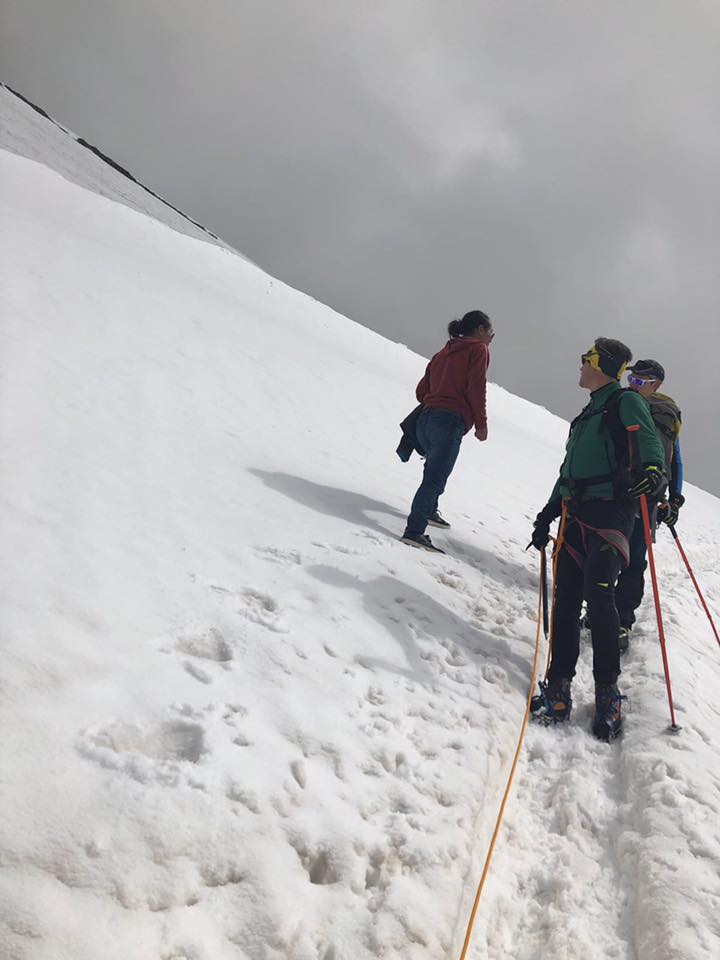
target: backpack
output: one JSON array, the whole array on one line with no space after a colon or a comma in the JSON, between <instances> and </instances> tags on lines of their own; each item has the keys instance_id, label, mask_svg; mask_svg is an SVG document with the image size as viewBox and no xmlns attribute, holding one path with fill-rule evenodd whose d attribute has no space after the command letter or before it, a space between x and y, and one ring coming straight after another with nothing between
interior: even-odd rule
<instances>
[{"instance_id":1,"label":"backpack","mask_svg":"<svg viewBox=\"0 0 720 960\"><path fill-rule=\"evenodd\" d=\"M656 393L649 398L650 411L663 447L665 458L666 470L671 470L675 449L675 445L681 428L682 420L681 413L673 399L664 394Z\"/></svg>"},{"instance_id":2,"label":"backpack","mask_svg":"<svg viewBox=\"0 0 720 960\"><path fill-rule=\"evenodd\" d=\"M622 398L626 393L630 392L630 388L622 388L612 393L599 412L598 433L609 432L613 448L616 467L614 473L572 481L573 495L581 496L587 487L604 482L612 482L615 494L619 498L625 498L634 478L630 462L629 433L619 417L619 405ZM584 410L571 422L570 433L582 417Z\"/></svg>"},{"instance_id":3,"label":"backpack","mask_svg":"<svg viewBox=\"0 0 720 960\"><path fill-rule=\"evenodd\" d=\"M628 486L632 484L639 467L637 462L631 462L631 449L633 434L628 432L619 415L619 405L623 395L631 391L631 388L622 388L612 394L602 409L599 431L607 430L612 440L616 461L618 466L614 481L615 491L626 493ZM653 416L653 422L665 447L663 436L665 429ZM663 469L663 473L667 482L667 449L666 451L666 465ZM652 415L652 404L650 410Z\"/></svg>"},{"instance_id":4,"label":"backpack","mask_svg":"<svg viewBox=\"0 0 720 960\"><path fill-rule=\"evenodd\" d=\"M632 471L630 456L629 434L619 415L619 405L623 396L629 392L631 388L622 388L612 394L602 409L599 430L609 432L612 441L619 473L623 472L629 481Z\"/></svg>"}]
</instances>

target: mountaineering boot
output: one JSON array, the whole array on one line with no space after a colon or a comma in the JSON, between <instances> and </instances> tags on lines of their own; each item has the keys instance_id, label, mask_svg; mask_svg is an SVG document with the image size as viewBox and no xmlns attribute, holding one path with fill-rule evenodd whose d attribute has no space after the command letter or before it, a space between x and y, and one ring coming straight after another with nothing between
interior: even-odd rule
<instances>
[{"instance_id":1,"label":"mountaineering boot","mask_svg":"<svg viewBox=\"0 0 720 960\"><path fill-rule=\"evenodd\" d=\"M531 711L533 720L548 725L566 721L570 716L572 708L571 680L563 678L559 678L539 682L540 694L531 699Z\"/></svg>"},{"instance_id":2,"label":"mountaineering boot","mask_svg":"<svg viewBox=\"0 0 720 960\"><path fill-rule=\"evenodd\" d=\"M619 652L623 655L628 649L629 645L630 635L632 628L621 625L619 631Z\"/></svg>"},{"instance_id":3,"label":"mountaineering boot","mask_svg":"<svg viewBox=\"0 0 720 960\"><path fill-rule=\"evenodd\" d=\"M450 528L451 524L446 520L442 516L439 510L437 508L432 515L428 520L428 524L437 527L446 529Z\"/></svg>"},{"instance_id":4,"label":"mountaineering boot","mask_svg":"<svg viewBox=\"0 0 720 960\"><path fill-rule=\"evenodd\" d=\"M608 742L612 740L622 731L622 719L621 704L623 698L618 689L616 684L606 683L596 683L595 690L595 713L592 728L594 736L603 741Z\"/></svg>"},{"instance_id":5,"label":"mountaineering boot","mask_svg":"<svg viewBox=\"0 0 720 960\"><path fill-rule=\"evenodd\" d=\"M424 534L420 534L414 535L410 534L406 531L401 538L401 542L405 543L414 547L441 554L446 552L433 544L428 535Z\"/></svg>"}]
</instances>

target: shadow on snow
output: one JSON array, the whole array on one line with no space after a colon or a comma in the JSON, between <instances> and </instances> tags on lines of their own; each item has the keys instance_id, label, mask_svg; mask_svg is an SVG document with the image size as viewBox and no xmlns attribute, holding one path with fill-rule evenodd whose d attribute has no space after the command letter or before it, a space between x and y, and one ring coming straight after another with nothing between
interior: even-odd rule
<instances>
[{"instance_id":1,"label":"shadow on snow","mask_svg":"<svg viewBox=\"0 0 720 960\"><path fill-rule=\"evenodd\" d=\"M472 659L482 657L507 670L509 680L518 691L526 692L531 666L529 658L518 655L507 640L481 629L476 623L461 618L426 594L393 577L383 576L364 581L332 566L318 565L308 568L308 573L324 583L342 590L353 590L361 592L364 610L393 636L404 654L407 668L387 660L358 653L356 660L369 669L380 669L403 676L425 686L437 684L438 675L429 658L423 657L417 641L424 639L437 642L439 647L433 661L441 660L443 651L450 654L449 645L456 646ZM476 682L476 676L470 682L457 677L457 668L444 666L440 671L458 683Z\"/></svg>"}]
</instances>

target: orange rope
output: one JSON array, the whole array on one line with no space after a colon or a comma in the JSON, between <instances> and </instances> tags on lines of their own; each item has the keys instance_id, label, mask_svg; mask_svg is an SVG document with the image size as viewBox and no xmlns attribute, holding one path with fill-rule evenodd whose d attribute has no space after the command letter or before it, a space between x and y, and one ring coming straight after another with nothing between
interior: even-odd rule
<instances>
[{"instance_id":1,"label":"orange rope","mask_svg":"<svg viewBox=\"0 0 720 960\"><path fill-rule=\"evenodd\" d=\"M554 635L554 622L556 598L557 567L559 554L564 542L565 529L567 520L567 502L563 500L561 520L557 538L554 545L552 556L552 565L553 579L550 624L548 638L548 651L544 679L547 680L551 661Z\"/></svg>"},{"instance_id":2,"label":"orange rope","mask_svg":"<svg viewBox=\"0 0 720 960\"><path fill-rule=\"evenodd\" d=\"M535 642L535 648L531 680L520 734L510 772L486 858L482 875L478 885L466 932L465 938L459 960L465 960L467 953L482 893L489 870L492 857L504 815L505 810L514 778L529 718L531 701L534 691L537 675L539 657L542 616L542 582L539 589L538 605L537 628Z\"/></svg>"}]
</instances>

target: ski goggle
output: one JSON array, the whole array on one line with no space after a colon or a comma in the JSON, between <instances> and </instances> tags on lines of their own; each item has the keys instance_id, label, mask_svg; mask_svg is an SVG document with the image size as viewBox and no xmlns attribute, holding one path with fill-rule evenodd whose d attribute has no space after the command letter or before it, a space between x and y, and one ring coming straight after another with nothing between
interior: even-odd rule
<instances>
[{"instance_id":1,"label":"ski goggle","mask_svg":"<svg viewBox=\"0 0 720 960\"><path fill-rule=\"evenodd\" d=\"M628 383L630 386L641 387L647 384L657 383L657 378L644 378L636 376L632 374L628 374Z\"/></svg>"},{"instance_id":2,"label":"ski goggle","mask_svg":"<svg viewBox=\"0 0 720 960\"><path fill-rule=\"evenodd\" d=\"M599 362L599 353L596 347L594 345L590 350L585 353L581 354L581 363L583 364L589 362L594 369L600 371Z\"/></svg>"},{"instance_id":3,"label":"ski goggle","mask_svg":"<svg viewBox=\"0 0 720 960\"><path fill-rule=\"evenodd\" d=\"M612 376L614 374L608 374L602 369L601 362L601 355L615 361L615 357L608 351L600 347L596 343L585 353L581 354L581 363L590 363L591 367L599 372ZM627 362L623 362L618 371L614 376L619 380L627 367Z\"/></svg>"}]
</instances>

